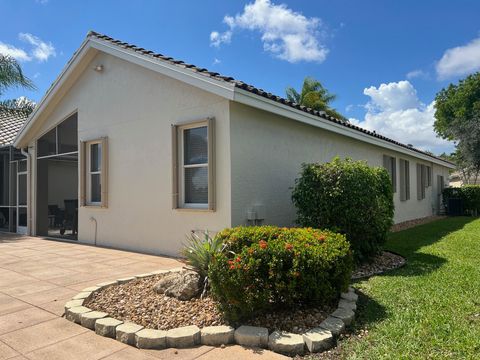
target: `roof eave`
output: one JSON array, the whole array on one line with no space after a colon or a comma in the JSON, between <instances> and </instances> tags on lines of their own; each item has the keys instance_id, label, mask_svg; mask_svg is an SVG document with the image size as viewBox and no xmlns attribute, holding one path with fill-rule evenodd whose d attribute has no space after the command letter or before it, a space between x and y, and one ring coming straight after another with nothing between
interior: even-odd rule
<instances>
[{"instance_id":1,"label":"roof eave","mask_svg":"<svg viewBox=\"0 0 480 360\"><path fill-rule=\"evenodd\" d=\"M365 142L391 150L405 154L446 167L451 169L456 168L454 164L442 160L390 142L370 135L323 118L319 116L310 114L306 112L284 104L269 99L239 88L235 88L234 101L282 116L329 131Z\"/></svg>"},{"instance_id":2,"label":"roof eave","mask_svg":"<svg viewBox=\"0 0 480 360\"><path fill-rule=\"evenodd\" d=\"M13 144L14 147L21 148L27 146L28 141L25 141L25 136L39 117L47 107L58 91L59 89L83 58L88 50L88 46L89 38L86 38L70 59L62 70L59 76L55 80L46 92L25 123L18 132Z\"/></svg>"},{"instance_id":3,"label":"roof eave","mask_svg":"<svg viewBox=\"0 0 480 360\"><path fill-rule=\"evenodd\" d=\"M27 146L28 142L26 136L33 125L50 103L64 83L89 51L92 49L96 52L101 51L160 73L227 99L232 100L233 96L234 84L217 80L211 78L179 67L145 55L141 55L132 50L114 45L106 41L93 37L87 36L87 37L69 61L55 81L54 81L15 138L13 145L19 148Z\"/></svg>"}]
</instances>

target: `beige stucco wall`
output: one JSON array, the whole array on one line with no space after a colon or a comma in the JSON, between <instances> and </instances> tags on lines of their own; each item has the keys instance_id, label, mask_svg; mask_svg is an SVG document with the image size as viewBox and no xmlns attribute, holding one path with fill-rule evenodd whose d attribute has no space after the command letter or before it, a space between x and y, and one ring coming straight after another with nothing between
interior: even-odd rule
<instances>
[{"instance_id":1,"label":"beige stucco wall","mask_svg":"<svg viewBox=\"0 0 480 360\"><path fill-rule=\"evenodd\" d=\"M78 109L78 122L79 140L88 140L107 136L109 144L108 209L81 207L79 211L79 242L92 243L95 238L95 228L92 216L97 222L97 244L106 246L172 255L177 255L186 234L193 230L219 230L230 225L230 189L229 108L227 100L133 64L100 52L86 68L74 85L64 95L43 124L35 133L37 138L67 117L71 113ZM203 119L207 117L216 117L216 199L217 211L211 212L172 210L172 166L171 124ZM94 71L93 66L104 64L104 71L100 73ZM35 182L33 178L32 204L35 209ZM35 141L30 141L30 152L35 156ZM35 231L35 214L32 214L32 227ZM35 178L35 168L32 173Z\"/></svg>"},{"instance_id":2,"label":"beige stucco wall","mask_svg":"<svg viewBox=\"0 0 480 360\"><path fill-rule=\"evenodd\" d=\"M231 102L231 131L232 207L232 221L234 225L247 223L247 211L256 205L264 205L265 223L286 226L294 224L295 210L291 201L291 189L300 171L301 162L326 162L336 156L365 160L372 166L383 166L383 154L388 154L397 158L397 177L398 175L398 159L403 158L410 161L410 201L399 201L399 185L394 196L396 223L408 220L432 215L436 200L436 175L442 173L446 183L448 179L448 169L440 166L433 166L433 187L426 188L426 198L421 201L417 200L416 169L416 162L432 166L431 163L350 138L282 117L244 105Z\"/></svg>"}]
</instances>

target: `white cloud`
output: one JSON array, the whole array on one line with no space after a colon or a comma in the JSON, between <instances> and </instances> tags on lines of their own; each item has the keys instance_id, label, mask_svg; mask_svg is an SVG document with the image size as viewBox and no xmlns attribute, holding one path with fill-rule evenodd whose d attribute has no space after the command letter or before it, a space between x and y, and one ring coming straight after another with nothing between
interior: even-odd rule
<instances>
[{"instance_id":1,"label":"white cloud","mask_svg":"<svg viewBox=\"0 0 480 360\"><path fill-rule=\"evenodd\" d=\"M350 119L351 122L362 127L406 144L412 144L420 149L433 151L437 153L452 150L453 144L437 137L433 129L434 117L434 101L427 105L422 103L418 98L416 91L409 81L400 81L387 84L382 84L378 87L371 86L371 87L364 89L364 94L370 97L370 101L365 106L367 110L363 121L356 119Z\"/></svg>"},{"instance_id":2,"label":"white cloud","mask_svg":"<svg viewBox=\"0 0 480 360\"><path fill-rule=\"evenodd\" d=\"M23 41L28 43L33 46L31 53L31 55L35 58L40 62L47 61L50 56L55 57L56 53L55 49L51 42L43 42L40 38L29 33L19 33L19 39Z\"/></svg>"},{"instance_id":3,"label":"white cloud","mask_svg":"<svg viewBox=\"0 0 480 360\"><path fill-rule=\"evenodd\" d=\"M43 42L40 38L29 33L19 33L18 37L22 41L27 43L32 46L31 50L27 52L27 50L8 44L0 42L0 54L8 55L20 61L31 61L33 58L41 62L47 61L51 57L55 57L56 53L55 49L51 42Z\"/></svg>"},{"instance_id":4,"label":"white cloud","mask_svg":"<svg viewBox=\"0 0 480 360\"><path fill-rule=\"evenodd\" d=\"M437 62L436 67L437 74L439 79L446 79L451 77L465 75L480 70L480 36L465 45L452 48L445 51L441 59Z\"/></svg>"},{"instance_id":5,"label":"white cloud","mask_svg":"<svg viewBox=\"0 0 480 360\"><path fill-rule=\"evenodd\" d=\"M12 57L19 61L30 61L31 57L27 54L27 52L22 49L14 47L14 46L0 42L0 54Z\"/></svg>"},{"instance_id":6,"label":"white cloud","mask_svg":"<svg viewBox=\"0 0 480 360\"><path fill-rule=\"evenodd\" d=\"M35 2L40 4L42 5L46 5L49 1L50 0L35 0Z\"/></svg>"},{"instance_id":7,"label":"white cloud","mask_svg":"<svg viewBox=\"0 0 480 360\"><path fill-rule=\"evenodd\" d=\"M224 43L230 43L234 31L238 29L243 30L257 31L261 33L261 38L265 50L272 53L279 58L290 62L307 61L323 62L328 54L328 50L319 40L321 33L322 23L320 19L315 17L308 18L301 14L290 9L285 4L277 5L273 4L270 0L257 0L245 6L243 12L234 16L225 16L223 22L227 25L229 29L222 33L214 30L210 35L211 45L217 47Z\"/></svg>"},{"instance_id":8,"label":"white cloud","mask_svg":"<svg viewBox=\"0 0 480 360\"><path fill-rule=\"evenodd\" d=\"M422 70L415 70L408 72L406 75L407 79L421 78L425 78L428 77L428 74Z\"/></svg>"},{"instance_id":9,"label":"white cloud","mask_svg":"<svg viewBox=\"0 0 480 360\"><path fill-rule=\"evenodd\" d=\"M410 108L415 108L419 106L419 102L416 91L409 81L400 81L396 83L394 82L387 84L381 84L378 88L374 86L367 88L365 88L363 93L371 98L371 101L367 104L367 108L373 111L377 110L382 111L395 111Z\"/></svg>"},{"instance_id":10,"label":"white cloud","mask_svg":"<svg viewBox=\"0 0 480 360\"><path fill-rule=\"evenodd\" d=\"M216 31L212 31L210 35L210 42L211 46L218 47L223 43L230 43L231 41L232 32L231 31L227 31L223 33L220 34L220 33Z\"/></svg>"},{"instance_id":11,"label":"white cloud","mask_svg":"<svg viewBox=\"0 0 480 360\"><path fill-rule=\"evenodd\" d=\"M221 60L217 59L219 58L214 58L213 65L216 65L221 63Z\"/></svg>"}]
</instances>

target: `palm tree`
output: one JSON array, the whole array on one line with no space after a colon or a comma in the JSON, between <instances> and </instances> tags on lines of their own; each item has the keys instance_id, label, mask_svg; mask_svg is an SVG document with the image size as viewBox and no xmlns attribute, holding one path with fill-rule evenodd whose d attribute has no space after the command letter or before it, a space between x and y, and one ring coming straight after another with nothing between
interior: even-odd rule
<instances>
[{"instance_id":1,"label":"palm tree","mask_svg":"<svg viewBox=\"0 0 480 360\"><path fill-rule=\"evenodd\" d=\"M288 87L286 90L286 96L289 101L320 111L324 111L329 115L344 121L348 121L345 117L329 106L332 101L336 99L336 95L331 93L317 80L311 77L306 77L303 84L301 92L299 93L292 87Z\"/></svg>"},{"instance_id":2,"label":"palm tree","mask_svg":"<svg viewBox=\"0 0 480 360\"><path fill-rule=\"evenodd\" d=\"M20 65L13 57L6 55L0 54L0 95L2 95L5 90L12 87L21 87L32 90L36 88L32 81L24 75ZM4 108L19 109L29 112L33 111L32 103L31 101L19 100L0 100L0 106Z\"/></svg>"}]
</instances>

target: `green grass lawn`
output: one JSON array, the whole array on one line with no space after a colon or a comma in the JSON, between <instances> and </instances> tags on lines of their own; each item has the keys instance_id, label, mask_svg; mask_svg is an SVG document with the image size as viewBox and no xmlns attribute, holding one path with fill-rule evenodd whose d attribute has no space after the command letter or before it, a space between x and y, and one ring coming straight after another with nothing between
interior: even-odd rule
<instances>
[{"instance_id":1,"label":"green grass lawn","mask_svg":"<svg viewBox=\"0 0 480 360\"><path fill-rule=\"evenodd\" d=\"M362 293L356 327L368 329L368 335L360 339L354 337L341 343L340 357L348 359L480 359L480 219L457 217L437 221L390 235L385 248L405 256L408 262L405 267L354 284Z\"/></svg>"}]
</instances>

